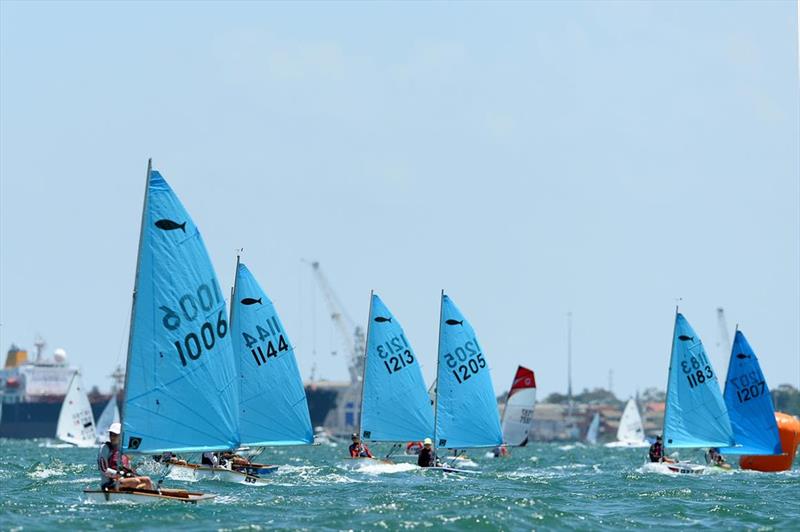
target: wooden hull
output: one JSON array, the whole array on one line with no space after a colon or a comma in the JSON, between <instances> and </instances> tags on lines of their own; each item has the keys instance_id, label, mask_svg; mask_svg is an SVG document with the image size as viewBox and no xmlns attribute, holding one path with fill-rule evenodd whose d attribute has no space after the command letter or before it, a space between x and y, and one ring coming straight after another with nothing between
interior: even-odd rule
<instances>
[{"instance_id":1,"label":"wooden hull","mask_svg":"<svg viewBox=\"0 0 800 532\"><path fill-rule=\"evenodd\" d=\"M217 496L214 494L207 494L183 490L163 489L159 492L154 490L113 490L87 489L83 491L86 500L99 503L112 502L118 502L140 504L152 504L167 501L195 504L202 502L209 501Z\"/></svg>"}]
</instances>

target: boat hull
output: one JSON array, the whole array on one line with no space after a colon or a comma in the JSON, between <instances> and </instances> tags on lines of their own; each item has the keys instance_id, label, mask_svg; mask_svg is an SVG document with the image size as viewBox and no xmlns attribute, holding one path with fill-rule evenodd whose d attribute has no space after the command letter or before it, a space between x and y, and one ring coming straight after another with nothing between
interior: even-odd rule
<instances>
[{"instance_id":1,"label":"boat hull","mask_svg":"<svg viewBox=\"0 0 800 532\"><path fill-rule=\"evenodd\" d=\"M643 441L615 441L604 444L604 447L609 448L646 448L650 446L649 442Z\"/></svg>"},{"instance_id":2,"label":"boat hull","mask_svg":"<svg viewBox=\"0 0 800 532\"><path fill-rule=\"evenodd\" d=\"M140 504L152 504L167 501L177 502L189 504L195 504L209 501L215 498L216 494L208 494L196 492L189 492L185 490L161 490L160 492L152 490L111 490L87 489L83 491L85 500L96 503L117 502Z\"/></svg>"},{"instance_id":3,"label":"boat hull","mask_svg":"<svg viewBox=\"0 0 800 532\"><path fill-rule=\"evenodd\" d=\"M421 469L428 470L448 474L471 475L477 474L479 471L471 470L461 469L448 466L432 466L424 468Z\"/></svg>"},{"instance_id":4,"label":"boat hull","mask_svg":"<svg viewBox=\"0 0 800 532\"><path fill-rule=\"evenodd\" d=\"M191 464L171 464L167 477L174 480L194 482L203 481L215 481L254 486L262 486L268 484L266 480L258 476L225 468L214 467ZM270 472L274 471L279 466L268 466L274 468Z\"/></svg>"}]
</instances>

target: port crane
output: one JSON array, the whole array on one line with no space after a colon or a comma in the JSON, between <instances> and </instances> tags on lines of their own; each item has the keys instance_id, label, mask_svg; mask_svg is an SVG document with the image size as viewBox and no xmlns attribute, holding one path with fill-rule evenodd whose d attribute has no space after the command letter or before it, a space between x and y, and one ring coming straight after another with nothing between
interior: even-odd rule
<instances>
[{"instance_id":1,"label":"port crane","mask_svg":"<svg viewBox=\"0 0 800 532\"><path fill-rule=\"evenodd\" d=\"M322 270L318 261L303 261L308 263L324 297L331 319L339 333L349 358L348 363L349 383L337 396L336 407L329 412L324 423L325 427L335 435L345 435L356 431L358 427L358 419L360 415L362 382L365 354L365 338L364 329L353 321L347 313Z\"/></svg>"}]
</instances>

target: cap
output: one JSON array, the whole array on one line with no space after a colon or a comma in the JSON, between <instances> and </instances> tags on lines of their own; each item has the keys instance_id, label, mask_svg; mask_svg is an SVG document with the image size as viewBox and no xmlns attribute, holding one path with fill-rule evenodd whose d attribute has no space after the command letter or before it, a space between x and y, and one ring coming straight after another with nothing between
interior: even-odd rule
<instances>
[{"instance_id":1,"label":"cap","mask_svg":"<svg viewBox=\"0 0 800 532\"><path fill-rule=\"evenodd\" d=\"M432 441L431 438L425 438L423 443L425 444L423 445L432 445Z\"/></svg>"},{"instance_id":2,"label":"cap","mask_svg":"<svg viewBox=\"0 0 800 532\"><path fill-rule=\"evenodd\" d=\"M121 424L117 422L118 423L112 423L109 427L109 433L119 435L121 432Z\"/></svg>"},{"instance_id":3,"label":"cap","mask_svg":"<svg viewBox=\"0 0 800 532\"><path fill-rule=\"evenodd\" d=\"M351 438L352 439L358 439L359 437L357 433L352 433Z\"/></svg>"},{"instance_id":4,"label":"cap","mask_svg":"<svg viewBox=\"0 0 800 532\"><path fill-rule=\"evenodd\" d=\"M660 435L659 434L656 438L657 442L658 441L662 440L662 436Z\"/></svg>"}]
</instances>

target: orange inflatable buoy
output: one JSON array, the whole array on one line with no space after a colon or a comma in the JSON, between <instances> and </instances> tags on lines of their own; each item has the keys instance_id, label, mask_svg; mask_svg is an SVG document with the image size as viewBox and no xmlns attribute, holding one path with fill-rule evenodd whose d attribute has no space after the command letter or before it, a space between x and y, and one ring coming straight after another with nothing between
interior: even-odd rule
<instances>
[{"instance_id":1,"label":"orange inflatable buoy","mask_svg":"<svg viewBox=\"0 0 800 532\"><path fill-rule=\"evenodd\" d=\"M791 469L800 441L800 420L788 414L776 412L775 416L778 427L782 448L783 454L770 456L741 456L739 463L741 468L767 472L772 472L785 471Z\"/></svg>"}]
</instances>

